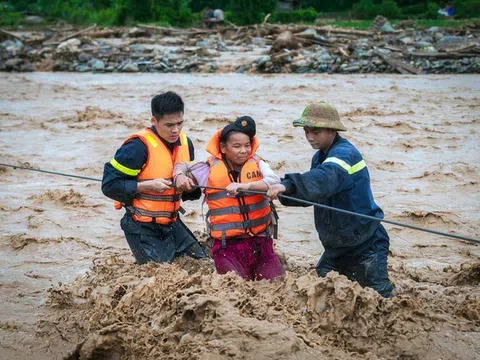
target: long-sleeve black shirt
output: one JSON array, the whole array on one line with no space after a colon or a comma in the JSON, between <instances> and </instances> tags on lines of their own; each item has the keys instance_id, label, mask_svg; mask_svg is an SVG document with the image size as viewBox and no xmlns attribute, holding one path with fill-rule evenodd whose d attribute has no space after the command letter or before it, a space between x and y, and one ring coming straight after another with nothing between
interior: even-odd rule
<instances>
[{"instance_id":1,"label":"long-sleeve black shirt","mask_svg":"<svg viewBox=\"0 0 480 360\"><path fill-rule=\"evenodd\" d=\"M102 182L102 191L104 195L112 199L128 205L131 204L137 192L137 185L138 181L136 176L130 176L117 170L108 161L104 166L104 172ZM148 155L147 146L138 138L134 138L122 145L115 153L114 158L118 163L127 168L133 170L141 170L146 162ZM201 194L200 188L193 192L182 194L182 200L194 200L200 198ZM154 126L150 127L173 153L174 147L180 145L180 140L173 144L164 141L158 134ZM193 144L190 138L187 137L190 155L190 160L193 161L195 157Z\"/></svg>"}]
</instances>

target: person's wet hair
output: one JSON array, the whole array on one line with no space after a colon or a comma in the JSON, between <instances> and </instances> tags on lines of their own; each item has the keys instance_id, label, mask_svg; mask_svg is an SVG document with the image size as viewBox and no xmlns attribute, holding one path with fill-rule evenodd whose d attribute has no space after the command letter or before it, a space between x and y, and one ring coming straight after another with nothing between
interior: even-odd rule
<instances>
[{"instance_id":1,"label":"person's wet hair","mask_svg":"<svg viewBox=\"0 0 480 360\"><path fill-rule=\"evenodd\" d=\"M177 113L184 112L184 103L181 97L177 93L170 91L157 95L151 99L151 107L152 115L158 120L162 118L165 115Z\"/></svg>"}]
</instances>

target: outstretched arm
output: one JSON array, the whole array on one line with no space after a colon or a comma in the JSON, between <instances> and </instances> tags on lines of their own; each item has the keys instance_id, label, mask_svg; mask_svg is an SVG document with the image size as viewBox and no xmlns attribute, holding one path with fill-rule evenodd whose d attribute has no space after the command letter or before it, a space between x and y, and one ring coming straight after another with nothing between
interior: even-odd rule
<instances>
[{"instance_id":1,"label":"outstretched arm","mask_svg":"<svg viewBox=\"0 0 480 360\"><path fill-rule=\"evenodd\" d=\"M270 187L276 184L280 183L280 179L266 162L260 159L259 164L259 168L262 175L262 180L257 181L249 183L233 183L229 185L226 189L230 194L235 195L238 193L238 190L246 190L266 192Z\"/></svg>"},{"instance_id":2,"label":"outstretched arm","mask_svg":"<svg viewBox=\"0 0 480 360\"><path fill-rule=\"evenodd\" d=\"M208 163L204 162L199 162L195 163L176 163L174 170L174 181L175 185L179 190L188 191L192 191L194 185L198 185L205 186L207 182L208 178L209 167Z\"/></svg>"},{"instance_id":3,"label":"outstretched arm","mask_svg":"<svg viewBox=\"0 0 480 360\"><path fill-rule=\"evenodd\" d=\"M340 191L344 188L348 174L344 169L334 164L323 164L303 174L298 173L286 174L284 180L279 184L271 188L268 193L268 196L275 199L282 194L304 200L316 202L323 198L332 196ZM284 205L291 206L307 206L291 200L280 198L280 202Z\"/></svg>"}]
</instances>

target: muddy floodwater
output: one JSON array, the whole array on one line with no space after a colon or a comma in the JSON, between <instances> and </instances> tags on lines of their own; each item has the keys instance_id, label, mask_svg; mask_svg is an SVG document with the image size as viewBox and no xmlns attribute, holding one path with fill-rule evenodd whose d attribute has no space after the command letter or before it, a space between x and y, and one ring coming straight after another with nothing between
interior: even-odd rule
<instances>
[{"instance_id":1,"label":"muddy floodwater","mask_svg":"<svg viewBox=\"0 0 480 360\"><path fill-rule=\"evenodd\" d=\"M397 295L389 301L333 272L321 280L312 271L323 250L314 227L312 208L277 206L281 224L276 247L288 271L285 279L272 282L247 282L232 274L215 275L212 262L183 259L173 264L136 266L118 223L124 212L115 210L111 201L103 195L97 182L0 167L1 182L0 193L0 359L466 359L480 359L480 245L386 224L391 239L389 271ZM197 160L207 159L204 149L211 134L240 115L251 115L257 122L260 154L279 175L308 170L313 151L305 140L302 131L291 126L308 102L323 100L336 105L348 131L344 135L362 152L371 176L374 195L388 219L480 239L480 76L369 76L197 74L113 74L105 75L62 73L0 74L0 162L100 178L105 164L128 135L148 125L151 96L170 89L181 94L186 104L185 131L195 143ZM200 201L183 203L187 211L183 219L203 243L207 244Z\"/></svg>"}]
</instances>

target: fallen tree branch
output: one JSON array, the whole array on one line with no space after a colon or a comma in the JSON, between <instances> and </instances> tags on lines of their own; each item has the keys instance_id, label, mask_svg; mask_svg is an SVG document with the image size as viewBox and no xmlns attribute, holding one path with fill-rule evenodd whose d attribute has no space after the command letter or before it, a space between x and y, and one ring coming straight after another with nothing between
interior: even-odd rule
<instances>
[{"instance_id":1,"label":"fallen tree branch","mask_svg":"<svg viewBox=\"0 0 480 360\"><path fill-rule=\"evenodd\" d=\"M265 17L261 24L261 26L264 26L267 22L271 15L271 13L268 13Z\"/></svg>"},{"instance_id":2,"label":"fallen tree branch","mask_svg":"<svg viewBox=\"0 0 480 360\"><path fill-rule=\"evenodd\" d=\"M350 56L345 50L344 48L340 47L338 47L338 51L346 58L348 59Z\"/></svg>"},{"instance_id":3,"label":"fallen tree branch","mask_svg":"<svg viewBox=\"0 0 480 360\"><path fill-rule=\"evenodd\" d=\"M139 24L135 26L139 27L138 28L150 31L157 34L169 35L174 29L172 28L162 27L150 25L140 24Z\"/></svg>"},{"instance_id":4,"label":"fallen tree branch","mask_svg":"<svg viewBox=\"0 0 480 360\"><path fill-rule=\"evenodd\" d=\"M57 45L72 38L74 38L85 33L90 31L96 28L98 26L95 24L91 26L71 34L62 38L58 40L49 40L43 43L43 44L47 46L50 45Z\"/></svg>"},{"instance_id":5,"label":"fallen tree branch","mask_svg":"<svg viewBox=\"0 0 480 360\"><path fill-rule=\"evenodd\" d=\"M224 22L228 24L233 27L233 28L238 29L238 26L235 24L225 19Z\"/></svg>"},{"instance_id":6,"label":"fallen tree branch","mask_svg":"<svg viewBox=\"0 0 480 360\"><path fill-rule=\"evenodd\" d=\"M0 33L4 34L8 36L18 40L23 41L23 40L24 39L19 36L5 30L1 29L0 28Z\"/></svg>"},{"instance_id":7,"label":"fallen tree branch","mask_svg":"<svg viewBox=\"0 0 480 360\"><path fill-rule=\"evenodd\" d=\"M59 43L61 43L70 39L76 37L85 33L96 28L98 26L95 24L82 30L76 32L70 35L64 37L59 40L58 39Z\"/></svg>"},{"instance_id":8,"label":"fallen tree branch","mask_svg":"<svg viewBox=\"0 0 480 360\"><path fill-rule=\"evenodd\" d=\"M479 54L474 52L468 53L441 52L429 52L415 51L409 53L410 56L419 57L437 58L439 59L444 58L449 59L454 58L475 57L479 56Z\"/></svg>"},{"instance_id":9,"label":"fallen tree branch","mask_svg":"<svg viewBox=\"0 0 480 360\"><path fill-rule=\"evenodd\" d=\"M335 28L331 26L325 26L321 27L316 27L315 30L321 32L333 33L342 34L351 34L356 35L365 36L369 37L375 35L375 33L370 31L357 30L353 30L345 29Z\"/></svg>"},{"instance_id":10,"label":"fallen tree branch","mask_svg":"<svg viewBox=\"0 0 480 360\"><path fill-rule=\"evenodd\" d=\"M388 64L394 68L399 72L403 74L414 74L418 75L422 72L420 70L405 63L401 60L399 59L395 59L385 54L384 54L379 51L375 51L376 55L377 55Z\"/></svg>"}]
</instances>

